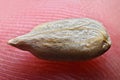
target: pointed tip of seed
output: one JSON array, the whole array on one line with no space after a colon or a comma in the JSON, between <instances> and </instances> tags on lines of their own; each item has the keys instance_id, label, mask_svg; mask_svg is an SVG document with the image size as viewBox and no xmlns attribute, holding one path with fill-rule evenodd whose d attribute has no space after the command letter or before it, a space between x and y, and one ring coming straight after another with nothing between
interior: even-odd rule
<instances>
[{"instance_id":1,"label":"pointed tip of seed","mask_svg":"<svg viewBox=\"0 0 120 80\"><path fill-rule=\"evenodd\" d=\"M10 45L14 46L18 44L19 41L16 39L10 39L7 43Z\"/></svg>"},{"instance_id":2,"label":"pointed tip of seed","mask_svg":"<svg viewBox=\"0 0 120 80\"><path fill-rule=\"evenodd\" d=\"M20 49L25 50L29 48L29 47L25 42L24 40L17 38L13 38L15 39L10 39L7 43L10 45Z\"/></svg>"}]
</instances>

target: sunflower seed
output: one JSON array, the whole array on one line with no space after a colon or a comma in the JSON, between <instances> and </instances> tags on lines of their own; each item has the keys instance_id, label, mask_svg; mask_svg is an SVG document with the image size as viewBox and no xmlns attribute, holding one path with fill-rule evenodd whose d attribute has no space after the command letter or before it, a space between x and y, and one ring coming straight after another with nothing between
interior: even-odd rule
<instances>
[{"instance_id":1,"label":"sunflower seed","mask_svg":"<svg viewBox=\"0 0 120 80\"><path fill-rule=\"evenodd\" d=\"M8 41L8 44L23 50L30 51L31 53L39 58L43 59L52 60L71 61L88 60L97 57L101 55L109 49L111 45L111 41L110 38L103 25L97 21L93 20L94 19L82 18L78 18L74 19L68 19L55 21L46 23L39 25L30 32L24 35L20 36L17 37Z\"/></svg>"}]
</instances>

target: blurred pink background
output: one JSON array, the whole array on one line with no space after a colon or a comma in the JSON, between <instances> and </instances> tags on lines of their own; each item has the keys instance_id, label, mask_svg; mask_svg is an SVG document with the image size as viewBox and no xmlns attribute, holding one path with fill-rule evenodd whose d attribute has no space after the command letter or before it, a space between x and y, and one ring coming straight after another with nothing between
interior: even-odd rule
<instances>
[{"instance_id":1,"label":"blurred pink background","mask_svg":"<svg viewBox=\"0 0 120 80\"><path fill-rule=\"evenodd\" d=\"M120 80L120 0L0 0L0 53L0 80ZM10 39L15 37L26 33L39 24L46 22L60 19L73 18L83 18L81 17L86 17L95 19L103 23L108 31L111 37L112 41L112 46L109 51L108 51L103 55L95 59L89 61L83 62L60 62L50 61L39 59L33 56L31 53L23 51L8 45L7 42Z\"/></svg>"}]
</instances>

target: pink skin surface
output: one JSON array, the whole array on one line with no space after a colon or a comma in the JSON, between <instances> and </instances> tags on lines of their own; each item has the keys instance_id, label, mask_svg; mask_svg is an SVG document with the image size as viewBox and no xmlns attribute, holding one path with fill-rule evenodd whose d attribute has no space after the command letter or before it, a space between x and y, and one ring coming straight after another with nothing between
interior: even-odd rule
<instances>
[{"instance_id":1,"label":"pink skin surface","mask_svg":"<svg viewBox=\"0 0 120 80\"><path fill-rule=\"evenodd\" d=\"M0 47L1 45L0 52L0 80L120 80L120 0L0 0ZM89 61L81 62L60 62L50 61L39 59L35 57L30 53L26 51L23 51L8 45L7 42L10 39L28 32L33 28L39 24L46 22L60 19L73 18L84 18L82 17L86 17L95 19L103 23L105 26L111 37L112 43L112 47L103 55L95 59Z\"/></svg>"}]
</instances>

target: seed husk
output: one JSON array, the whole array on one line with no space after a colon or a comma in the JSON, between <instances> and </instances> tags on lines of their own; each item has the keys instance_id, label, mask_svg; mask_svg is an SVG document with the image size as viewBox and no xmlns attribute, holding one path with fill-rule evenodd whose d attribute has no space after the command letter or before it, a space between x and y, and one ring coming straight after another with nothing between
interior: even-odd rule
<instances>
[{"instance_id":1,"label":"seed husk","mask_svg":"<svg viewBox=\"0 0 120 80\"><path fill-rule=\"evenodd\" d=\"M101 55L107 51L110 47L111 45L111 41L109 36L106 30L103 25L99 22L95 20L87 18L77 18L75 19L69 19L59 20L51 22L44 23L36 27L30 32L24 35L20 36L17 37L8 41L8 45L9 44L20 49L31 52L34 55L41 59L52 60L58 61L56 60L65 61L74 61L87 60L92 59Z\"/></svg>"}]
</instances>

